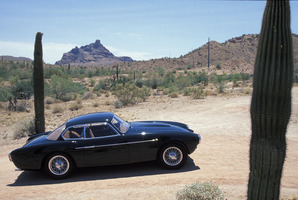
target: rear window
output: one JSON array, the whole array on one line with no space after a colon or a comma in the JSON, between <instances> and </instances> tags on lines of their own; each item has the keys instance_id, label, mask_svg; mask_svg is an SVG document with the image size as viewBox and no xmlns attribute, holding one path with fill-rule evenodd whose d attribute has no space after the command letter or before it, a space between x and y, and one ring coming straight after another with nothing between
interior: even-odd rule
<instances>
[{"instance_id":1,"label":"rear window","mask_svg":"<svg viewBox=\"0 0 298 200\"><path fill-rule=\"evenodd\" d=\"M66 125L65 127L65 124L61 126L52 132L47 136L47 139L52 140L57 140L58 138L65 129Z\"/></svg>"}]
</instances>

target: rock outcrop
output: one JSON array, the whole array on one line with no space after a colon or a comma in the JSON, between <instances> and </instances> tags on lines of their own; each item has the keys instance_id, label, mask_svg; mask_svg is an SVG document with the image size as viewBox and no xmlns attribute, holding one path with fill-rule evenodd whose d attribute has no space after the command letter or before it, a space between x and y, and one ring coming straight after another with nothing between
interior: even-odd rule
<instances>
[{"instance_id":1,"label":"rock outcrop","mask_svg":"<svg viewBox=\"0 0 298 200\"><path fill-rule=\"evenodd\" d=\"M110 51L101 44L100 40L96 40L95 43L92 43L88 45L80 47L80 48L76 47L67 53L64 53L62 59L56 62L55 64L58 65L68 65L66 64L75 65L85 66L100 65L110 65L115 63L126 62L133 62L133 59L129 57L123 56L125 57L117 57L113 55Z\"/></svg>"}]
</instances>

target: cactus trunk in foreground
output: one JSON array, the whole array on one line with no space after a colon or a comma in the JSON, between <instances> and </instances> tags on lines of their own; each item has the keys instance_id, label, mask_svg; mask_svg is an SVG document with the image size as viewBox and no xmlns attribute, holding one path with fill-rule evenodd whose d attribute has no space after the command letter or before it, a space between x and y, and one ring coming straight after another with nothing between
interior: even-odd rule
<instances>
[{"instance_id":1,"label":"cactus trunk in foreground","mask_svg":"<svg viewBox=\"0 0 298 200\"><path fill-rule=\"evenodd\" d=\"M280 184L284 162L286 154L286 132L291 113L291 90L293 82L293 60L292 39L290 25L290 6L288 0L267 0L266 8L264 12L261 32L256 59L254 72L253 91L251 103L251 111L252 133L250 147L250 168L248 188L248 199L255 200L262 199L279 199L280 189Z\"/></svg>"},{"instance_id":2,"label":"cactus trunk in foreground","mask_svg":"<svg viewBox=\"0 0 298 200\"><path fill-rule=\"evenodd\" d=\"M36 35L35 45L34 56L34 69L33 73L34 91L34 98L35 118L35 127L36 133L41 133L45 131L45 127L44 108L44 85L43 66L43 62L42 45L42 41L41 43L42 37L42 33L38 32Z\"/></svg>"}]
</instances>

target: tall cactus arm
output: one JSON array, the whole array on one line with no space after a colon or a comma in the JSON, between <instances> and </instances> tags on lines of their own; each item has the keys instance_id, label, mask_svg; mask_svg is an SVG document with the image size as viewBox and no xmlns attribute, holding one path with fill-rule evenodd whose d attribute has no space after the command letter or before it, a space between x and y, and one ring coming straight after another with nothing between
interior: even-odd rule
<instances>
[{"instance_id":1,"label":"tall cactus arm","mask_svg":"<svg viewBox=\"0 0 298 200\"><path fill-rule=\"evenodd\" d=\"M45 128L44 107L44 83L43 66L43 62L42 41L42 33L38 32L36 35L35 45L34 56L34 65L33 78L34 98L35 119L35 127L36 133L37 133L45 132Z\"/></svg>"},{"instance_id":2,"label":"tall cactus arm","mask_svg":"<svg viewBox=\"0 0 298 200\"><path fill-rule=\"evenodd\" d=\"M290 25L290 8L289 1L285 0L267 0L266 8L264 12L262 26L255 64L253 87L253 91L250 110L251 114L252 131L250 147L250 168L248 188L248 199L279 199L280 187L280 183L286 152L286 131L291 113L291 90L293 82L293 58L292 41Z\"/></svg>"}]
</instances>

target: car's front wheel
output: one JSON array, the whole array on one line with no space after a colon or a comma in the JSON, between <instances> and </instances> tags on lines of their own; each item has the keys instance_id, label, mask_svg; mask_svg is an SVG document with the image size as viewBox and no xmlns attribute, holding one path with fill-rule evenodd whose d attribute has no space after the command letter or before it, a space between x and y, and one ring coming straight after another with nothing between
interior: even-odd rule
<instances>
[{"instance_id":1,"label":"car's front wheel","mask_svg":"<svg viewBox=\"0 0 298 200\"><path fill-rule=\"evenodd\" d=\"M169 144L162 147L159 152L158 156L158 160L161 165L168 169L178 169L180 168L186 163L187 159L187 151L183 145L176 143L172 143L174 144Z\"/></svg>"},{"instance_id":2,"label":"car's front wheel","mask_svg":"<svg viewBox=\"0 0 298 200\"><path fill-rule=\"evenodd\" d=\"M72 160L68 155L61 153L57 153L49 156L44 164L44 168L47 173L53 178L57 179L61 179L66 177L70 175L70 174L75 168L75 166Z\"/></svg>"}]
</instances>

